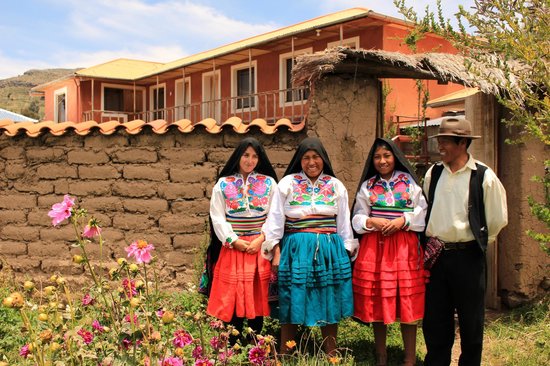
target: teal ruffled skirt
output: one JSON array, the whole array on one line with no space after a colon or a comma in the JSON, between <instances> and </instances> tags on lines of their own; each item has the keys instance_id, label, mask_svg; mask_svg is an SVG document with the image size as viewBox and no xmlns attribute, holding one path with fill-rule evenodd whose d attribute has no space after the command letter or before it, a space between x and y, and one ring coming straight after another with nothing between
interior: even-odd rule
<instances>
[{"instance_id":1,"label":"teal ruffled skirt","mask_svg":"<svg viewBox=\"0 0 550 366\"><path fill-rule=\"evenodd\" d=\"M308 326L320 326L338 323L343 317L353 316L352 273L350 261L342 239L338 234L322 234L303 232L296 233L285 233L281 243L281 256L279 268L279 301L278 318L282 324L300 324Z\"/></svg>"}]
</instances>

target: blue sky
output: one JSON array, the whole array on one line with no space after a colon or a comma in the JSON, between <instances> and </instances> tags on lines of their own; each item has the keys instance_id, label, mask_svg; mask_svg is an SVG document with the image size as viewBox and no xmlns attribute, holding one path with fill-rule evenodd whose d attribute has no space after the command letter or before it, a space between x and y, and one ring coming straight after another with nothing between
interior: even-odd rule
<instances>
[{"instance_id":1,"label":"blue sky","mask_svg":"<svg viewBox=\"0 0 550 366\"><path fill-rule=\"evenodd\" d=\"M401 18L390 0L173 0L10 0L0 2L0 79L16 76L30 69L87 67L121 57L160 62L167 62L196 53L332 12L353 7L366 7L379 13ZM469 7L474 0L443 0L442 4L449 18L458 9L457 2ZM407 4L412 5L421 13L428 3L434 9L436 0L407 0Z\"/></svg>"}]
</instances>

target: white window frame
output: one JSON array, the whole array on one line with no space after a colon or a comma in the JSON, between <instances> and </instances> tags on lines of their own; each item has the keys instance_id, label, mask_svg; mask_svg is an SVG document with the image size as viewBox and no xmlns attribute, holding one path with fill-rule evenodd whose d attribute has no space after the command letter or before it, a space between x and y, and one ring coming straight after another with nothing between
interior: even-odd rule
<instances>
[{"instance_id":1,"label":"white window frame","mask_svg":"<svg viewBox=\"0 0 550 366\"><path fill-rule=\"evenodd\" d=\"M176 109L177 111L177 109L180 105L177 104L178 99L183 96L179 96L179 90L178 86L182 83L182 93L184 92L185 96L189 101L189 106L191 103L191 77L189 76L185 78L185 82L183 78L183 77L175 80L175 98L174 105ZM189 109L184 113L183 118L186 119L190 119L190 111ZM189 85L188 91L185 91L185 85ZM183 100L184 105L182 106L185 106L185 100ZM177 120L176 116L174 119Z\"/></svg>"},{"instance_id":2,"label":"white window frame","mask_svg":"<svg viewBox=\"0 0 550 366\"><path fill-rule=\"evenodd\" d=\"M309 47L291 52L284 53L279 55L279 90L282 90L279 94L279 106L283 107L302 104L306 102L308 99L297 100L293 102L286 102L286 94L285 90L287 89L287 79L292 76L287 75L286 66L286 60L292 58L293 53L295 58L300 55L310 53L308 54L313 54L313 48Z\"/></svg>"},{"instance_id":3,"label":"white window frame","mask_svg":"<svg viewBox=\"0 0 550 366\"><path fill-rule=\"evenodd\" d=\"M163 102L163 112L157 112L163 114L162 120L167 118L166 114L167 114L166 108L167 109L166 103L167 93L166 83L160 83L159 85L155 84L150 86L149 88L150 116L150 121L154 120L154 99L156 92L157 89L164 89Z\"/></svg>"},{"instance_id":4,"label":"white window frame","mask_svg":"<svg viewBox=\"0 0 550 366\"><path fill-rule=\"evenodd\" d=\"M204 115L207 114L205 110L207 107L206 102L212 102L211 100L207 101L205 99L206 93L205 82L205 78L214 76L214 81L217 77L218 81L216 87L217 89L216 94L216 98L219 102L215 102L214 109L215 107L214 113L214 117L210 117L215 119L219 123L218 119L222 118L221 117L221 73L219 69L214 70L216 71L211 71L202 73L201 82L202 80L202 86L201 84L202 92L201 119L204 119Z\"/></svg>"},{"instance_id":5,"label":"white window frame","mask_svg":"<svg viewBox=\"0 0 550 366\"><path fill-rule=\"evenodd\" d=\"M58 105L57 107L58 100L58 96L63 95L65 95L65 115L64 122L68 121L67 120L68 110L68 96L67 87L63 87L54 91L54 96L53 100L54 106L54 120L56 123L60 123L58 113Z\"/></svg>"},{"instance_id":6,"label":"white window frame","mask_svg":"<svg viewBox=\"0 0 550 366\"><path fill-rule=\"evenodd\" d=\"M355 48L356 50L360 48L360 36L353 36L355 37L346 38L342 40L342 46L345 47L354 46L349 48ZM332 48L340 46L340 40L339 40L327 43L327 48Z\"/></svg>"},{"instance_id":7,"label":"white window frame","mask_svg":"<svg viewBox=\"0 0 550 366\"><path fill-rule=\"evenodd\" d=\"M146 92L146 87L136 87L129 85L121 84L103 83L101 87L101 106L102 118L116 119L123 122L127 122L128 117L126 113L117 113L109 112L105 113L104 100L105 88L120 89L134 90L138 90L142 91L142 111L136 110L135 113L141 113L145 112L146 108L145 98Z\"/></svg>"},{"instance_id":8,"label":"white window frame","mask_svg":"<svg viewBox=\"0 0 550 366\"><path fill-rule=\"evenodd\" d=\"M254 70L254 81L253 79L254 94L257 94L257 80L258 75L257 60L252 61L239 64L231 66L231 98L232 96L231 111L232 113L248 111L257 111L258 105L259 100L257 95L254 98L254 106L252 107L237 108L237 92L238 88L237 81L237 72L241 70L248 70L251 65Z\"/></svg>"}]
</instances>

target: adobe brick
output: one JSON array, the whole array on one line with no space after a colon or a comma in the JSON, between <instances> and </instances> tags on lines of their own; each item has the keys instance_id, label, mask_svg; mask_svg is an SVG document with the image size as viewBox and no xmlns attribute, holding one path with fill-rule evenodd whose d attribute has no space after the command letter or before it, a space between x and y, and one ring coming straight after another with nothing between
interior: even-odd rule
<instances>
[{"instance_id":1,"label":"adobe brick","mask_svg":"<svg viewBox=\"0 0 550 366\"><path fill-rule=\"evenodd\" d=\"M267 152L271 163L274 165L284 165L284 166L288 165L288 164L292 158L295 152L294 150L289 150L291 151L279 149L272 149Z\"/></svg>"},{"instance_id":2,"label":"adobe brick","mask_svg":"<svg viewBox=\"0 0 550 366\"><path fill-rule=\"evenodd\" d=\"M160 231L164 233L180 234L185 233L199 233L204 231L206 218L202 217L195 217L191 216L185 217L181 215L173 215L170 214L162 216L159 220Z\"/></svg>"},{"instance_id":3,"label":"adobe brick","mask_svg":"<svg viewBox=\"0 0 550 366\"><path fill-rule=\"evenodd\" d=\"M69 164L103 164L109 162L109 156L103 151L92 151L88 150L84 151L80 150L73 150L68 152L67 157Z\"/></svg>"},{"instance_id":4,"label":"adobe brick","mask_svg":"<svg viewBox=\"0 0 550 366\"><path fill-rule=\"evenodd\" d=\"M0 158L8 159L9 160L20 159L24 159L25 157L25 150L23 147L15 146L10 146L0 150Z\"/></svg>"},{"instance_id":5,"label":"adobe brick","mask_svg":"<svg viewBox=\"0 0 550 366\"><path fill-rule=\"evenodd\" d=\"M27 171L27 169L24 165L20 163L8 162L5 166L4 173L5 171L5 177L9 179L18 179L24 176Z\"/></svg>"},{"instance_id":6,"label":"adobe brick","mask_svg":"<svg viewBox=\"0 0 550 366\"><path fill-rule=\"evenodd\" d=\"M37 258L31 258L24 256L18 256L17 258L13 258L8 261L8 263L12 269L16 273L32 273L33 277L41 270L40 266L41 264L41 260Z\"/></svg>"},{"instance_id":7,"label":"adobe brick","mask_svg":"<svg viewBox=\"0 0 550 366\"><path fill-rule=\"evenodd\" d=\"M57 227L51 227L53 226L42 228L40 230L40 240L44 241L53 242L60 244L67 245L62 243L64 242L67 243L76 240L76 234L72 225L67 224L68 220L66 220Z\"/></svg>"},{"instance_id":8,"label":"adobe brick","mask_svg":"<svg viewBox=\"0 0 550 366\"><path fill-rule=\"evenodd\" d=\"M103 214L99 212L89 210L88 213L88 218L95 218L99 223L100 227L105 228L107 228L111 226L112 222L112 220L110 216ZM83 206L84 210L88 208Z\"/></svg>"},{"instance_id":9,"label":"adobe brick","mask_svg":"<svg viewBox=\"0 0 550 366\"><path fill-rule=\"evenodd\" d=\"M56 163L52 164L46 164L40 165L37 169L37 174L40 179L46 179L69 178L77 178L78 176L77 172L77 168L73 166L68 166L65 164L61 164Z\"/></svg>"},{"instance_id":10,"label":"adobe brick","mask_svg":"<svg viewBox=\"0 0 550 366\"><path fill-rule=\"evenodd\" d=\"M123 202L124 209L129 212L143 213L156 216L160 214L168 212L168 201L161 199L124 199Z\"/></svg>"},{"instance_id":11,"label":"adobe brick","mask_svg":"<svg viewBox=\"0 0 550 366\"><path fill-rule=\"evenodd\" d=\"M192 134L180 133L175 133L175 141L176 147L182 146L183 147L198 148L202 148L206 146L211 147L220 147L223 143L223 139L218 135L214 135L205 131L204 129L198 126L193 132Z\"/></svg>"},{"instance_id":12,"label":"adobe brick","mask_svg":"<svg viewBox=\"0 0 550 366\"><path fill-rule=\"evenodd\" d=\"M0 241L0 253L7 256L26 255L27 253L27 245L26 243L10 241Z\"/></svg>"},{"instance_id":13,"label":"adobe brick","mask_svg":"<svg viewBox=\"0 0 550 366\"><path fill-rule=\"evenodd\" d=\"M133 149L121 150L117 151L113 154L112 158L113 162L120 163L154 163L158 161L157 151L143 148L131 148Z\"/></svg>"},{"instance_id":14,"label":"adobe brick","mask_svg":"<svg viewBox=\"0 0 550 366\"><path fill-rule=\"evenodd\" d=\"M122 200L118 197L85 197L87 198L82 198L81 203L81 207L85 208L91 212L97 212L95 211L104 212L122 211L123 209Z\"/></svg>"},{"instance_id":15,"label":"adobe brick","mask_svg":"<svg viewBox=\"0 0 550 366\"><path fill-rule=\"evenodd\" d=\"M52 220L47 214L49 210L44 209L40 210L39 209L35 209L27 214L27 221L29 225L36 226L48 226L48 227L52 226L51 220Z\"/></svg>"},{"instance_id":16,"label":"adobe brick","mask_svg":"<svg viewBox=\"0 0 550 366\"><path fill-rule=\"evenodd\" d=\"M40 181L36 182L31 182L33 183L25 182L14 182L13 186L17 191L22 192L29 192L43 194L49 194L54 192L54 183L47 181Z\"/></svg>"},{"instance_id":17,"label":"adobe brick","mask_svg":"<svg viewBox=\"0 0 550 366\"><path fill-rule=\"evenodd\" d=\"M39 239L39 227L20 226L8 225L2 228L0 232L0 239L5 240L25 241L27 242Z\"/></svg>"},{"instance_id":18,"label":"adobe brick","mask_svg":"<svg viewBox=\"0 0 550 366\"><path fill-rule=\"evenodd\" d=\"M66 153L65 149L48 147L48 148L29 147L26 151L26 155L28 163L55 162L66 161Z\"/></svg>"},{"instance_id":19,"label":"adobe brick","mask_svg":"<svg viewBox=\"0 0 550 366\"><path fill-rule=\"evenodd\" d=\"M192 184L170 183L166 183L158 185L158 192L160 197L170 200L178 199L182 199L203 198L205 195L205 189L203 184L198 183Z\"/></svg>"},{"instance_id":20,"label":"adobe brick","mask_svg":"<svg viewBox=\"0 0 550 366\"><path fill-rule=\"evenodd\" d=\"M174 134L167 133L162 135L160 135L153 133L139 133L141 134L133 135L129 136L129 140L130 146L148 146L164 148L173 148L175 145L175 138Z\"/></svg>"},{"instance_id":21,"label":"adobe brick","mask_svg":"<svg viewBox=\"0 0 550 366\"><path fill-rule=\"evenodd\" d=\"M160 252L159 257L166 262L169 266L179 268L185 266L190 266L193 262L194 256L184 253L177 251L173 251L169 252Z\"/></svg>"},{"instance_id":22,"label":"adobe brick","mask_svg":"<svg viewBox=\"0 0 550 366\"><path fill-rule=\"evenodd\" d=\"M119 178L121 174L119 172L117 168L111 165L101 165L97 166L78 166L78 175L80 179L114 179Z\"/></svg>"},{"instance_id":23,"label":"adobe brick","mask_svg":"<svg viewBox=\"0 0 550 366\"><path fill-rule=\"evenodd\" d=\"M62 195L68 194L69 192L69 180L67 179L61 179L53 182L54 189L54 193Z\"/></svg>"},{"instance_id":24,"label":"adobe brick","mask_svg":"<svg viewBox=\"0 0 550 366\"><path fill-rule=\"evenodd\" d=\"M190 183L194 182L205 181L214 181L217 175L217 166L213 164L207 164L202 165L182 167L174 167L170 168L170 181L175 183L180 182Z\"/></svg>"},{"instance_id":25,"label":"adobe brick","mask_svg":"<svg viewBox=\"0 0 550 366\"><path fill-rule=\"evenodd\" d=\"M58 203L63 201L64 195L62 194L60 195L39 195L38 198L38 202L37 206L40 208L46 208L51 209L52 204Z\"/></svg>"},{"instance_id":26,"label":"adobe brick","mask_svg":"<svg viewBox=\"0 0 550 366\"><path fill-rule=\"evenodd\" d=\"M183 148L179 148L167 149L163 149L159 150L159 155L164 162L168 163L169 166L179 165L185 165L198 164L203 163L206 159L205 153L204 149L190 148Z\"/></svg>"},{"instance_id":27,"label":"adobe brick","mask_svg":"<svg viewBox=\"0 0 550 366\"><path fill-rule=\"evenodd\" d=\"M0 212L0 226L1 226L14 223L22 223L26 222L26 216L24 211L22 210L7 210L1 209Z\"/></svg>"},{"instance_id":28,"label":"adobe brick","mask_svg":"<svg viewBox=\"0 0 550 366\"><path fill-rule=\"evenodd\" d=\"M80 275L84 273L83 268L74 264L71 260L47 259L43 259L40 266L43 272L49 274L60 274L65 276L68 275Z\"/></svg>"},{"instance_id":29,"label":"adobe brick","mask_svg":"<svg viewBox=\"0 0 550 366\"><path fill-rule=\"evenodd\" d=\"M104 149L124 146L128 146L129 144L127 135L118 134L108 135L103 135L98 132L96 135L88 135L84 140L84 147L88 149L96 149L100 150Z\"/></svg>"},{"instance_id":30,"label":"adobe brick","mask_svg":"<svg viewBox=\"0 0 550 366\"><path fill-rule=\"evenodd\" d=\"M126 179L140 179L156 181L163 181L168 179L168 175L166 167L161 165L154 166L132 165L126 165L123 169L123 177Z\"/></svg>"},{"instance_id":31,"label":"adobe brick","mask_svg":"<svg viewBox=\"0 0 550 366\"><path fill-rule=\"evenodd\" d=\"M233 149L216 149L218 150L213 150L208 152L207 155L207 161L216 164L220 165L224 165L227 161L233 151Z\"/></svg>"},{"instance_id":32,"label":"adobe brick","mask_svg":"<svg viewBox=\"0 0 550 366\"><path fill-rule=\"evenodd\" d=\"M158 232L158 229L153 229L143 232L128 232L125 234L126 242L129 244L136 240L144 240L154 245L155 249L155 252L171 251L173 250L172 243L172 239L170 235Z\"/></svg>"},{"instance_id":33,"label":"adobe brick","mask_svg":"<svg viewBox=\"0 0 550 366\"><path fill-rule=\"evenodd\" d=\"M122 248L126 246L125 237L125 233L121 230L116 229L112 227L106 227L102 232L102 236L105 241L109 247L116 251L118 248Z\"/></svg>"},{"instance_id":34,"label":"adobe brick","mask_svg":"<svg viewBox=\"0 0 550 366\"><path fill-rule=\"evenodd\" d=\"M71 257L69 253L70 244L65 242L57 241L49 242L51 241L41 241L37 242L28 243L28 252L30 257L46 258L51 257L55 257L59 259L65 259L65 261L71 261Z\"/></svg>"},{"instance_id":35,"label":"adobe brick","mask_svg":"<svg viewBox=\"0 0 550 366\"><path fill-rule=\"evenodd\" d=\"M171 203L171 212L175 214L199 215L203 216L209 214L209 207L210 203L208 199L204 198L203 199L181 200L176 201Z\"/></svg>"},{"instance_id":36,"label":"adobe brick","mask_svg":"<svg viewBox=\"0 0 550 366\"><path fill-rule=\"evenodd\" d=\"M73 195L82 196L95 196L106 195L110 194L111 190L111 182L103 180L92 181L91 179L87 181L71 182L69 184L69 194Z\"/></svg>"},{"instance_id":37,"label":"adobe brick","mask_svg":"<svg viewBox=\"0 0 550 366\"><path fill-rule=\"evenodd\" d=\"M36 207L37 203L37 199L35 196L26 194L9 194L5 195L0 195L0 209L19 209L32 208Z\"/></svg>"},{"instance_id":38,"label":"adobe brick","mask_svg":"<svg viewBox=\"0 0 550 366\"><path fill-rule=\"evenodd\" d=\"M135 214L118 214L113 217L113 226L120 229L125 230L146 230L150 228L155 224L154 220L150 219L147 215Z\"/></svg>"},{"instance_id":39,"label":"adobe brick","mask_svg":"<svg viewBox=\"0 0 550 366\"><path fill-rule=\"evenodd\" d=\"M209 238L203 230L202 232L193 234L179 235L174 236L173 241L173 245L174 249L178 250L191 251L193 252L202 250L202 249L206 250L208 243Z\"/></svg>"},{"instance_id":40,"label":"adobe brick","mask_svg":"<svg viewBox=\"0 0 550 366\"><path fill-rule=\"evenodd\" d=\"M127 197L149 197L156 196L157 192L157 183L130 181L132 182L117 182L113 184L113 194L120 196Z\"/></svg>"},{"instance_id":41,"label":"adobe brick","mask_svg":"<svg viewBox=\"0 0 550 366\"><path fill-rule=\"evenodd\" d=\"M62 136L54 136L50 134L46 134L42 135L40 143L45 146L58 147L60 146L72 148L81 148L84 144L84 142L87 137L80 136L75 133L68 133Z\"/></svg>"}]
</instances>

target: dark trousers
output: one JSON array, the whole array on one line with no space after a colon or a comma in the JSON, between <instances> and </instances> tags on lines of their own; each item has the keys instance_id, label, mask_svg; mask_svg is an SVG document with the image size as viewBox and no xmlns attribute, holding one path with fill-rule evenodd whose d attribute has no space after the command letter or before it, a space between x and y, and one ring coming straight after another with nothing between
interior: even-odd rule
<instances>
[{"instance_id":1,"label":"dark trousers","mask_svg":"<svg viewBox=\"0 0 550 366\"><path fill-rule=\"evenodd\" d=\"M238 317L234 314L233 317L229 323L233 326L240 332L239 336L235 336L231 335L229 341L231 345L235 344L239 338L244 342L245 339L242 337L244 321L244 318ZM256 335L260 334L262 330L263 326L263 322L264 318L260 316L252 319L247 319L248 326L253 330Z\"/></svg>"},{"instance_id":2,"label":"dark trousers","mask_svg":"<svg viewBox=\"0 0 550 366\"><path fill-rule=\"evenodd\" d=\"M486 279L486 263L485 256L477 245L473 244L471 248L459 250L444 250L433 267L426 290L425 313L423 321L423 331L427 348L427 354L423 365L430 366L450 365L451 359L451 352L455 336L454 314L456 310L458 318L461 342L461 354L459 360L459 366L480 365L482 350L484 322Z\"/></svg>"}]
</instances>

